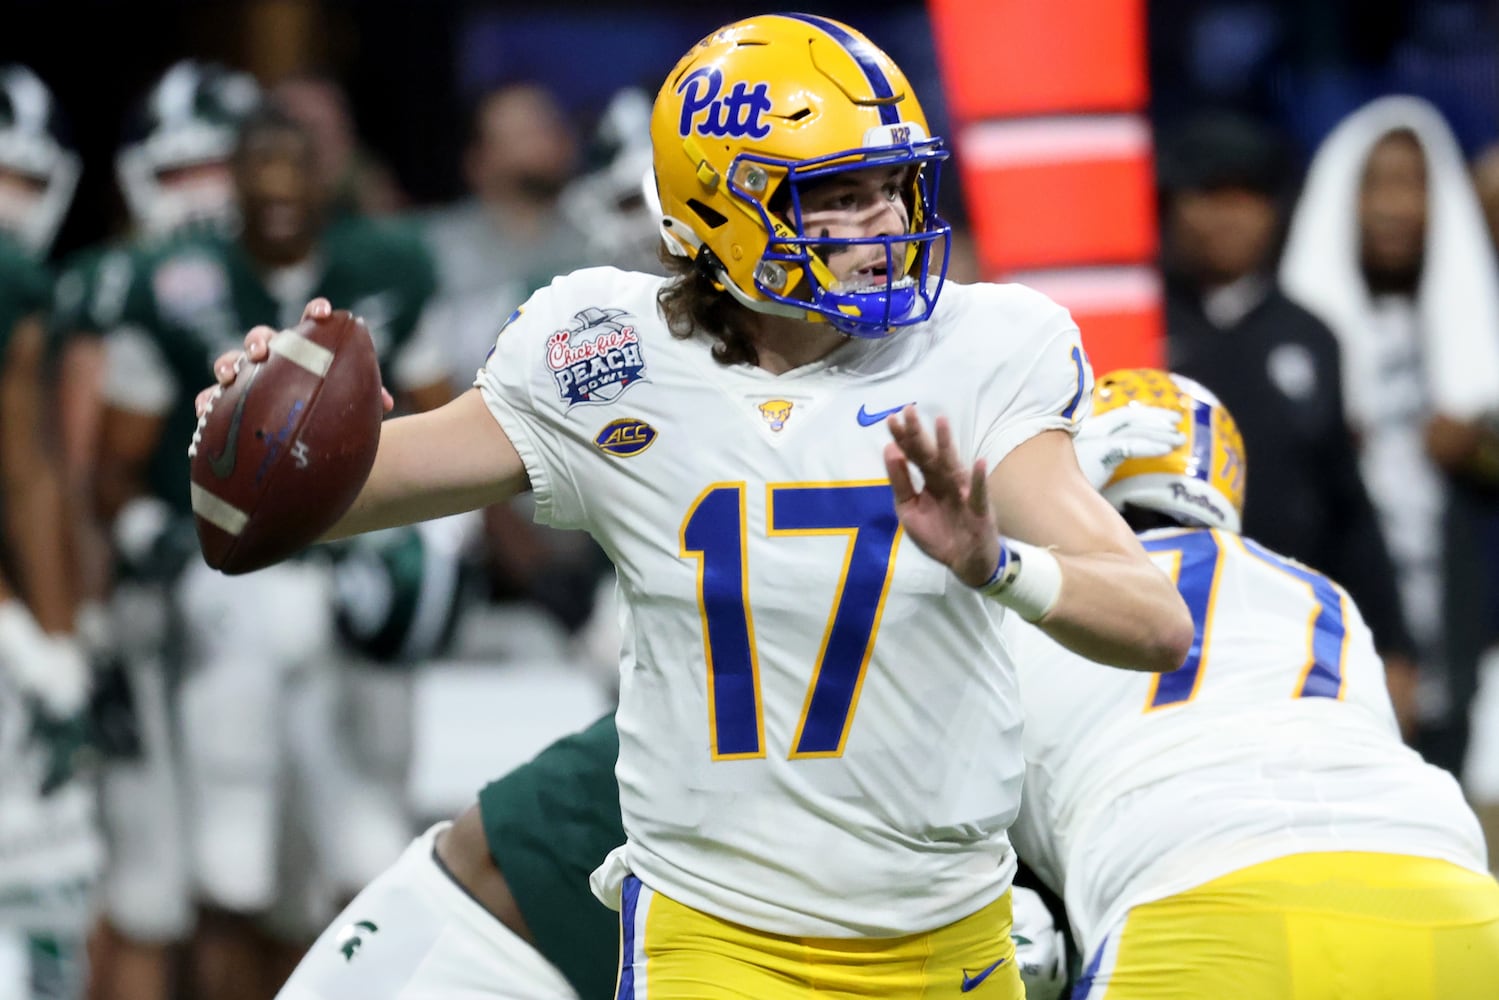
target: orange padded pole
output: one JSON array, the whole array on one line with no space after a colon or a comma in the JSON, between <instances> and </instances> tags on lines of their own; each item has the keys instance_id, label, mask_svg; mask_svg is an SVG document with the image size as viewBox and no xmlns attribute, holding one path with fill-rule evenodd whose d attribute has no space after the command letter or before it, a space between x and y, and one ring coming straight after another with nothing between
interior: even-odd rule
<instances>
[{"instance_id":1,"label":"orange padded pole","mask_svg":"<svg viewBox=\"0 0 1499 1000\"><path fill-rule=\"evenodd\" d=\"M1151 138L1143 113L1148 98L1144 0L928 0L951 115L957 160L981 268L987 279L1024 281L1046 291L1074 312L1096 370L1164 363L1162 289L1155 265L1158 247Z\"/></svg>"}]
</instances>

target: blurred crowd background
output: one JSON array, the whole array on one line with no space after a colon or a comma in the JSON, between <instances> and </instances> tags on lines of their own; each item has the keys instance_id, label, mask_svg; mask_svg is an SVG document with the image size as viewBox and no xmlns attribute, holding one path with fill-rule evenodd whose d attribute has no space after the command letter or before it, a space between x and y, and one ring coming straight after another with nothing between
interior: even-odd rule
<instances>
[{"instance_id":1,"label":"blurred crowd background","mask_svg":"<svg viewBox=\"0 0 1499 1000\"><path fill-rule=\"evenodd\" d=\"M254 322L291 323L308 293L342 287L379 326L386 377L406 412L437 405L466 388L507 316L552 275L596 263L656 270L654 226L640 182L649 166L648 108L665 70L711 26L758 11L757 5L416 2L9 0L0 32L0 66L28 66L56 102L44 123L77 158L76 189L47 223L26 231L27 213L52 193L45 171L19 185L4 135L39 105L27 81L0 76L0 229L25 230L14 252L48 268L57 285L7 314L11 266L0 244L0 320L47 314L35 394L0 378L0 421L33 420L39 449L1 448L7 509L46 511L68 531L65 611L33 596L40 571L9 520L5 573L47 634L87 657L87 696L35 679L10 680L0 729L0 887L22 886L25 906L0 893L0 1000L15 995L131 1000L267 998L326 919L426 824L464 809L482 784L612 707L616 649L608 560L586 539L533 526L526 502L339 547L249 578L228 580L203 568L184 509L193 393L210 379L207 362ZM1241 422L1250 458L1246 533L1347 585L1373 626L1408 741L1462 778L1494 837L1499 824L1499 355L1499 10L1479 0L1148 0L1146 20L1167 361L1217 391ZM943 69L924 4L817 3L815 11L854 23L905 68L938 135L949 131ZM965 195L955 171L944 175L943 212L964 232ZM959 238L949 272L957 280L992 279ZM263 313L223 289L242 281L262 284ZM160 251L179 237L197 241L190 261ZM88 753L69 720L85 697ZM198 146L165 141L177 125L196 127ZM46 841L40 854L9 850L6 837ZM47 463L61 473L56 494L37 493Z\"/></svg>"}]
</instances>

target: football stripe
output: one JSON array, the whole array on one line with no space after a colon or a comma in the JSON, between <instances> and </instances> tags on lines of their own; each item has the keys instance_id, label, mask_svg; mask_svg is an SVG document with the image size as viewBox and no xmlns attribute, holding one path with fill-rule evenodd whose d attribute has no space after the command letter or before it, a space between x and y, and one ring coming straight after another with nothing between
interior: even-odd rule
<instances>
[{"instance_id":1,"label":"football stripe","mask_svg":"<svg viewBox=\"0 0 1499 1000\"><path fill-rule=\"evenodd\" d=\"M237 536L241 534L249 518L247 513L232 505L195 483L190 483L191 506L194 513L208 522L229 534Z\"/></svg>"},{"instance_id":2,"label":"football stripe","mask_svg":"<svg viewBox=\"0 0 1499 1000\"><path fill-rule=\"evenodd\" d=\"M277 354L321 378L325 376L333 360L334 352L290 330L284 330L274 335L269 342L269 350L273 353Z\"/></svg>"}]
</instances>

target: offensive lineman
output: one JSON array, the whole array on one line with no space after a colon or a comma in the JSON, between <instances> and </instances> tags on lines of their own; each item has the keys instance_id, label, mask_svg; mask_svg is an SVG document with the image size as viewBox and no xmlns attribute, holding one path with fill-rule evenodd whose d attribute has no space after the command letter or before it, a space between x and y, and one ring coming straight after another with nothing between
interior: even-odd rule
<instances>
[{"instance_id":1,"label":"offensive lineman","mask_svg":"<svg viewBox=\"0 0 1499 1000\"><path fill-rule=\"evenodd\" d=\"M1239 536L1245 479L1242 441L1228 411L1201 385L1161 372L1131 369L1099 379L1093 420L1107 421L1138 403L1174 411L1181 443L1158 457L1128 459L1101 477L1104 495L1141 529L1144 546L1170 572L1193 614L1196 635L1187 661L1175 672L1148 678L1104 669L1067 652L1035 629L1014 630L1025 713L1026 787L1014 842L1027 863L1062 896L1087 966L1073 996L1082 1000L1162 1000L1169 997L1252 997L1256 1000L1475 1000L1490 997L1499 978L1499 885L1487 874L1483 836L1454 779L1402 744L1371 634L1347 592L1324 576Z\"/></svg>"}]
</instances>

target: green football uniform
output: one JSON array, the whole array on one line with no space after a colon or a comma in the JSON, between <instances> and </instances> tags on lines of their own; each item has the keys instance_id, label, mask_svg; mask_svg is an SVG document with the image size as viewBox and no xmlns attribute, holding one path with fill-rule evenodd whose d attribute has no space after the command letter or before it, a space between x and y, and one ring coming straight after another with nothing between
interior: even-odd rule
<instances>
[{"instance_id":1,"label":"green football uniform","mask_svg":"<svg viewBox=\"0 0 1499 1000\"><path fill-rule=\"evenodd\" d=\"M137 254L134 246L127 242L115 240L90 246L76 252L64 261L56 284L49 329L54 344L60 345L76 335L102 335L119 322L129 288Z\"/></svg>"},{"instance_id":2,"label":"green football uniform","mask_svg":"<svg viewBox=\"0 0 1499 1000\"><path fill-rule=\"evenodd\" d=\"M542 955L562 973L583 1000L612 998L617 970L618 915L604 907L590 892L589 876L612 850L625 842L614 770L619 744L613 713L584 730L554 743L527 764L483 788L478 803L490 853L504 877Z\"/></svg>"},{"instance_id":3,"label":"green football uniform","mask_svg":"<svg viewBox=\"0 0 1499 1000\"><path fill-rule=\"evenodd\" d=\"M419 317L436 284L429 253L411 230L396 224L350 218L328 228L309 263L266 275L237 240L213 231L192 231L140 252L118 320L111 330L110 370L106 374L106 398L121 408L161 414L167 421L148 473L149 490L185 515L190 509L187 447L197 423L192 402L197 391L212 382L212 359L241 345L245 332L260 323L281 329L295 325L307 300L320 295L364 318L373 335L386 383L396 389L419 387L444 377L439 362L415 357L425 350L413 338Z\"/></svg>"}]
</instances>

